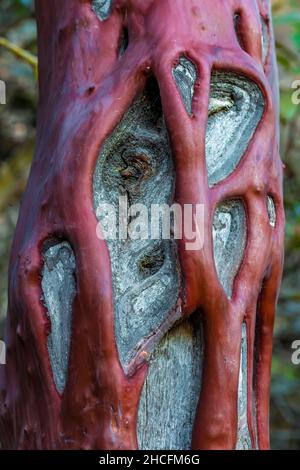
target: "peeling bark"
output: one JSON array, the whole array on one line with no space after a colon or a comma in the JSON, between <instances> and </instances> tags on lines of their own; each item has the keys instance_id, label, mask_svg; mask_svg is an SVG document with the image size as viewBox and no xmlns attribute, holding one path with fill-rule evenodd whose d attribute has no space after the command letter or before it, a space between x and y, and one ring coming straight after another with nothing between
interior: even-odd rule
<instances>
[{"instance_id":1,"label":"peeling bark","mask_svg":"<svg viewBox=\"0 0 300 470\"><path fill-rule=\"evenodd\" d=\"M273 320L282 270L284 214L282 204L282 165L278 152L278 87L269 4L261 0L136 0L95 1L37 0L40 93L36 150L28 185L23 199L10 261L9 284L9 310L6 333L7 365L0 369L0 439L5 449L105 449L170 448L217 449L269 448L268 413ZM107 197L113 205L124 193L134 202L152 203L205 204L204 245L200 251L186 251L186 239L124 244L100 240L96 205Z\"/></svg>"}]
</instances>

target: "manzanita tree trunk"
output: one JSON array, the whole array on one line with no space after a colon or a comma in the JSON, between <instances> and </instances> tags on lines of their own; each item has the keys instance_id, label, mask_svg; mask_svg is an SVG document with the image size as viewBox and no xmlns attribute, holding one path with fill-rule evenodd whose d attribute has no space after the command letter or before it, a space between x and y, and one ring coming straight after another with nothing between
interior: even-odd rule
<instances>
[{"instance_id":1,"label":"manzanita tree trunk","mask_svg":"<svg viewBox=\"0 0 300 470\"><path fill-rule=\"evenodd\" d=\"M282 204L282 166L278 151L278 92L272 28L268 0L37 0L40 93L36 151L28 184L22 203L11 257L9 277L9 310L6 335L7 365L1 368L0 439L4 448L33 449L266 449L269 445L268 414L273 322L278 290L281 277L284 218ZM174 212L189 206L196 217L199 204L205 211L200 229L203 245L190 248L188 235L142 239L137 236L141 209L173 205ZM120 232L122 221L131 222L132 237L104 237L105 225L113 226L113 215L106 221L98 207L118 210L123 205L117 227ZM140 209L133 213L129 206L136 204Z\"/></svg>"}]
</instances>

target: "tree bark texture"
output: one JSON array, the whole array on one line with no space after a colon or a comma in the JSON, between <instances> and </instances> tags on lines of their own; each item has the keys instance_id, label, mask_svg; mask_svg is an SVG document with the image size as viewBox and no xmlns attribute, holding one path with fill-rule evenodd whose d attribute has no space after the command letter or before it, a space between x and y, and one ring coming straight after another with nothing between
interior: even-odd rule
<instances>
[{"instance_id":1,"label":"tree bark texture","mask_svg":"<svg viewBox=\"0 0 300 470\"><path fill-rule=\"evenodd\" d=\"M278 88L269 2L261 0L36 0L39 54L39 102L36 151L27 188L24 195L10 261L8 318L6 331L7 365L0 368L0 440L4 448L29 449L233 449L238 448L267 449L269 445L269 395L274 315L282 271L284 214L282 204L282 167L278 147ZM100 240L97 207L102 201L114 205L121 194L137 204L204 204L204 248L187 251L186 240L111 242Z\"/></svg>"}]
</instances>

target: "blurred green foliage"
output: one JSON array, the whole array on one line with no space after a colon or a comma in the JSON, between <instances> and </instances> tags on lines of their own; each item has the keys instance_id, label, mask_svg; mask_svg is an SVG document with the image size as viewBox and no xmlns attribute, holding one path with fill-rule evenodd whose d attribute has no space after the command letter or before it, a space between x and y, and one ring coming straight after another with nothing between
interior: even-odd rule
<instances>
[{"instance_id":1,"label":"blurred green foliage","mask_svg":"<svg viewBox=\"0 0 300 470\"><path fill-rule=\"evenodd\" d=\"M272 0L273 14L280 79L281 103L281 153L285 166L285 203L287 219L286 232L286 258L283 284L279 304L275 330L271 401L271 429L272 447L276 449L286 448L293 449L300 449L300 366L296 366L291 363L291 344L296 339L300 339L300 157L300 105L293 104L291 99L293 82L300 77L300 0ZM9 248L17 217L19 201L25 185L29 169L34 141L37 91L36 82L29 64L17 58L6 50L0 48L0 79L5 80L7 84L7 106L0 106L0 139L1 143L0 156L0 320L4 317L6 308L6 284ZM36 27L34 17L33 0L1 0L0 35L32 54L36 54ZM0 337L4 334L0 326Z\"/></svg>"},{"instance_id":2,"label":"blurred green foliage","mask_svg":"<svg viewBox=\"0 0 300 470\"><path fill-rule=\"evenodd\" d=\"M7 296L7 272L10 247L13 233L17 218L20 199L26 183L33 152L35 133L37 93L37 86L32 67L25 61L19 59L6 48L0 46L0 79L5 81L7 93L7 105L0 105L0 245L0 338L3 338L3 320L6 314ZM4 38L20 48L36 56L36 23L34 17L33 0L1 0L0 21L0 37Z\"/></svg>"}]
</instances>

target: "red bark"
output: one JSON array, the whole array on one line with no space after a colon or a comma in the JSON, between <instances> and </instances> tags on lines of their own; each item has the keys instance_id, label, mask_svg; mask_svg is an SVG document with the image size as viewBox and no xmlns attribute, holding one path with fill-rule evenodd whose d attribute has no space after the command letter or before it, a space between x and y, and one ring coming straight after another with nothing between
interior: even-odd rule
<instances>
[{"instance_id":1,"label":"red bark","mask_svg":"<svg viewBox=\"0 0 300 470\"><path fill-rule=\"evenodd\" d=\"M151 74L157 79L176 166L176 203L204 204L206 208L204 249L197 252L185 251L185 239L178 244L184 280L184 312L187 317L200 307L204 311L205 351L203 381L193 436L193 449L235 449L237 432L237 396L242 322L246 322L248 334L248 421L253 445L266 450L269 446L268 415L273 323L279 283L281 278L284 217L282 203L282 165L278 152L278 122L277 81L271 24L269 30L271 47L264 67L262 63L260 14L269 20L269 12L263 1L247 0L116 0L109 18L101 23L92 10L90 0L36 0L39 43L40 94L36 150L28 185L23 199L11 256L9 278L9 312L6 337L7 349L7 366L0 371L1 396L0 439L4 448L31 449L137 449L136 422L139 398L148 367L143 361L131 377L126 377L119 362L114 333L111 269L107 245L96 236L97 220L93 209L92 178L100 147L122 117ZM236 72L250 78L258 84L265 98L265 112L253 139L236 170L225 180L209 189L205 164L205 134L211 73L212 69ZM64 394L60 396L55 387L47 349L48 321L41 299L42 246L49 237L68 240L76 254L78 291L75 300L68 380ZM228 198L243 198L246 208L248 229L246 253L236 281L232 301L225 295L215 271L211 238L212 217L217 204ZM172 76L172 70L183 53L196 65L199 74L194 99L192 117L187 114ZM275 229L270 226L266 206L266 195L271 195L275 203L277 220ZM119 38L125 25L129 32L129 46L122 58L118 57ZM236 12L240 14L239 43L233 21ZM254 349L258 360L254 364Z\"/></svg>"}]
</instances>

